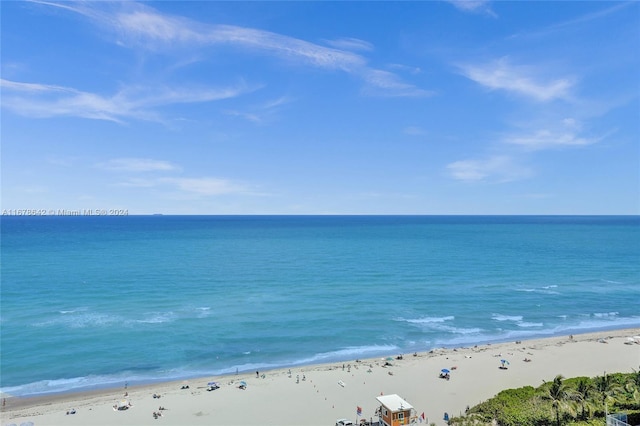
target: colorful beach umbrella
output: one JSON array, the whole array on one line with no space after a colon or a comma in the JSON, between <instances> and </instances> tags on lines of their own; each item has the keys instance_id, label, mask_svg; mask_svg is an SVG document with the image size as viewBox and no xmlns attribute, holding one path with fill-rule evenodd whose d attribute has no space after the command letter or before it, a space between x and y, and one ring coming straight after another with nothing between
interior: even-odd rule
<instances>
[{"instance_id":1,"label":"colorful beach umbrella","mask_svg":"<svg viewBox=\"0 0 640 426\"><path fill-rule=\"evenodd\" d=\"M506 359L501 359L500 361L504 367L505 363L507 365L509 365L509 361L505 360Z\"/></svg>"},{"instance_id":2,"label":"colorful beach umbrella","mask_svg":"<svg viewBox=\"0 0 640 426\"><path fill-rule=\"evenodd\" d=\"M443 373L448 374L450 371L447 369L445 368L440 371Z\"/></svg>"}]
</instances>

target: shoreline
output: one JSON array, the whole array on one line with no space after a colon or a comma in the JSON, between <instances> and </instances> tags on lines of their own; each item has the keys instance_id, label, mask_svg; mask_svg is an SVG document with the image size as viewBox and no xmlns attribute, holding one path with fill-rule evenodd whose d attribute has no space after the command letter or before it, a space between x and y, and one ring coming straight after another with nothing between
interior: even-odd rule
<instances>
[{"instance_id":1,"label":"shoreline","mask_svg":"<svg viewBox=\"0 0 640 426\"><path fill-rule=\"evenodd\" d=\"M78 394L101 393L117 390L122 387L114 385L115 381L107 384L97 384L63 390L58 390L20 395L0 392L0 398L11 398L17 400L38 400L57 399ZM195 374L172 378L150 378L131 381L124 378L117 383L133 382L129 387L147 387L171 383L179 383L183 381L196 380L206 377L233 377L237 375L250 374L252 370L240 370L236 373L231 372L218 374L214 373L209 375ZM597 335L609 332L623 332L627 330L640 330L640 325L620 328L615 326L607 327L601 327L583 331L576 331L572 334L564 331L558 334L541 334L516 340L524 342L560 338L566 338L570 335L579 336ZM258 368L264 372L279 371L293 368L301 369L352 361L355 358L339 358L331 361L287 364L280 366ZM509 338L500 338L493 340L483 340L469 344L477 347L486 346L494 346L515 342ZM417 351L422 354L438 350L450 350L472 347L464 344L448 344L431 348ZM397 356L396 352L392 353L382 352L373 356L367 356L361 359L376 359L380 357Z\"/></svg>"},{"instance_id":2,"label":"shoreline","mask_svg":"<svg viewBox=\"0 0 640 426\"><path fill-rule=\"evenodd\" d=\"M377 406L376 395L397 393L415 407L418 416L423 412L429 420L443 425L442 412L458 415L468 406L473 406L493 396L501 390L529 385L537 386L561 373L565 377L601 375L605 372L631 372L640 368L640 343L631 343L630 338L640 335L640 328L629 328L563 336L462 347L441 348L415 354L403 354L402 359L395 359L399 355L265 370L256 377L255 371L231 374L123 387L25 397L5 397L2 406L2 424L32 421L37 425L82 424L108 425L116 421L120 424L154 424L158 420L170 424L210 424L214 415L217 422L228 425L271 424L311 425L332 424L338 418L355 419L356 406L361 407L365 418L371 417ZM113 411L112 406L125 398L134 405L125 412ZM441 368L451 369L451 380L437 378ZM211 392L206 391L208 381L218 381L221 387ZM160 405L166 408L162 417L156 418L151 415ZM510 364L507 370L499 370L499 359L507 359ZM237 385L241 380L247 383L247 390L238 390ZM289 414L281 414L283 401L290 402L285 411ZM74 408L77 414L65 415L70 408ZM153 394L162 395L160 399L152 398ZM190 389L180 389L188 383Z\"/></svg>"}]
</instances>

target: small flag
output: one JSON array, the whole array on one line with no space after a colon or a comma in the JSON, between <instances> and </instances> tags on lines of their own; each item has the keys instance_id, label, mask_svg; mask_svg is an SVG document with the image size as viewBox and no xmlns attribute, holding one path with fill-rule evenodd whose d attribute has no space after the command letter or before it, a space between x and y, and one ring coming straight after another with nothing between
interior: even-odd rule
<instances>
[{"instance_id":1,"label":"small flag","mask_svg":"<svg viewBox=\"0 0 640 426\"><path fill-rule=\"evenodd\" d=\"M421 417L424 421L425 417L425 415L424 411L421 415Z\"/></svg>"},{"instance_id":2,"label":"small flag","mask_svg":"<svg viewBox=\"0 0 640 426\"><path fill-rule=\"evenodd\" d=\"M357 415L360 416L362 415L362 408L359 406L357 406Z\"/></svg>"}]
</instances>

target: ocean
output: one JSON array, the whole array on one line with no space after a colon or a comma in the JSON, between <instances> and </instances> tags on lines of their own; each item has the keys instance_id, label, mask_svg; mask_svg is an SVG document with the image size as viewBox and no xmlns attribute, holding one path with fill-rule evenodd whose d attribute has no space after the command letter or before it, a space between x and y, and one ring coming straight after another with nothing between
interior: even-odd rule
<instances>
[{"instance_id":1,"label":"ocean","mask_svg":"<svg viewBox=\"0 0 640 426\"><path fill-rule=\"evenodd\" d=\"M640 326L640 216L73 216L1 217L0 389L3 393L24 396L102 388L226 374L411 353L441 347L454 347Z\"/></svg>"}]
</instances>

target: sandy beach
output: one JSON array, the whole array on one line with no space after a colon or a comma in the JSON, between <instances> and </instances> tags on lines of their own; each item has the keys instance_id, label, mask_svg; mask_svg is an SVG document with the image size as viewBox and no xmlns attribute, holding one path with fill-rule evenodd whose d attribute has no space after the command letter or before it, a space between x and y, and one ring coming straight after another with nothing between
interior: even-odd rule
<instances>
[{"instance_id":1,"label":"sandy beach","mask_svg":"<svg viewBox=\"0 0 640 426\"><path fill-rule=\"evenodd\" d=\"M424 413L428 422L444 425L443 414L455 415L505 389L528 385L537 386L561 373L565 377L601 375L605 372L631 372L640 368L640 343L631 343L630 338L640 335L640 329L627 329L570 336L459 348L438 349L428 352L413 354L390 354L390 358L367 359L260 372L257 378L256 372L193 380L34 398L5 398L2 410L2 426L32 422L35 426L60 425L211 425L335 425L336 419L346 418L352 421L373 417L378 404L376 396L397 394L413 405L418 415ZM443 368L450 369L450 380L438 378ZM219 382L220 388L207 392L207 384L211 381ZM114 410L123 401L132 405L126 410ZM502 359L509 361L506 369L500 369ZM357 418L356 407L362 407L362 416ZM238 387L243 380L246 384L246 390ZM75 410L75 414L66 414L71 409ZM163 414L156 418L154 412Z\"/></svg>"}]
</instances>

